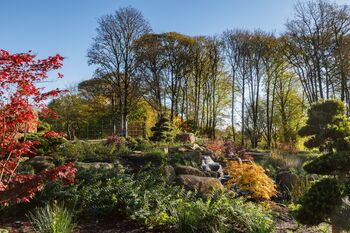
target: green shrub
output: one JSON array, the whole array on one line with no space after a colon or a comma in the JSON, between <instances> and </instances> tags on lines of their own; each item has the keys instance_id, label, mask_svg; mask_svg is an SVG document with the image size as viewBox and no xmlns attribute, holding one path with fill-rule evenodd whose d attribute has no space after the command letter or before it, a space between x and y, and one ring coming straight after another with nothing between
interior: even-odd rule
<instances>
[{"instance_id":1,"label":"green shrub","mask_svg":"<svg viewBox=\"0 0 350 233\"><path fill-rule=\"evenodd\" d=\"M149 140L142 138L137 138L136 141L137 143L134 149L136 150L145 151L150 149L154 146L153 145Z\"/></svg>"},{"instance_id":2,"label":"green shrub","mask_svg":"<svg viewBox=\"0 0 350 233\"><path fill-rule=\"evenodd\" d=\"M186 153L174 153L169 156L169 163L174 166L178 165L182 165L189 166L198 167L197 163L194 162L193 159L190 154Z\"/></svg>"},{"instance_id":3,"label":"green shrub","mask_svg":"<svg viewBox=\"0 0 350 233\"><path fill-rule=\"evenodd\" d=\"M317 225L321 223L326 219L329 219L334 211L334 209L342 203L343 187L333 178L324 178L313 185L310 189L300 201L301 207L296 210L295 215L296 219L301 223L307 225Z\"/></svg>"},{"instance_id":4,"label":"green shrub","mask_svg":"<svg viewBox=\"0 0 350 233\"><path fill-rule=\"evenodd\" d=\"M93 169L82 169L78 171L75 185L70 187L63 186L61 182L52 182L46 185L43 191L37 195L37 200L46 203L52 202L53 200L64 201L65 205L74 209L78 217L87 217L93 219L98 219L120 215L125 215L150 228L156 228L173 229L174 226L180 232L189 225L194 229L199 229L203 232L210 232L210 229L223 229L227 232L232 232L231 229L246 229L250 230L241 232L270 232L271 226L271 217L263 211L261 207L251 203L247 203L242 199L236 199L223 195L218 197L214 196L206 201L201 199L194 193L186 191L178 186L174 186L166 181L164 177L160 176L159 169L154 169L134 175L126 174L115 170ZM184 218L187 212L195 213L200 212L198 223L186 223L190 218ZM204 225L200 228L199 222ZM196 218L196 215L190 217ZM210 215L210 219L206 218Z\"/></svg>"},{"instance_id":5,"label":"green shrub","mask_svg":"<svg viewBox=\"0 0 350 233\"><path fill-rule=\"evenodd\" d=\"M344 173L347 173L350 167L350 151L341 151L334 154L332 153L329 154L325 154L311 161L304 165L304 169L306 172L315 174L324 175Z\"/></svg>"},{"instance_id":6,"label":"green shrub","mask_svg":"<svg viewBox=\"0 0 350 233\"><path fill-rule=\"evenodd\" d=\"M178 205L174 211L174 222L177 232L189 233L200 232L247 232L256 233L254 232L265 233L272 232L273 228L272 224L273 222L270 215L266 211L260 207L251 203L247 203L241 198L234 198L230 197L226 194L222 194L220 195L214 195L206 200L199 199L193 202L183 202Z\"/></svg>"},{"instance_id":7,"label":"green shrub","mask_svg":"<svg viewBox=\"0 0 350 233\"><path fill-rule=\"evenodd\" d=\"M331 152L335 149L338 151L343 151L350 150L350 119L347 118L345 114L345 105L342 101L335 99L331 100L323 100L316 103L312 105L308 111L308 118L305 126L299 130L299 136L310 136L304 145L308 148L319 148L320 151Z\"/></svg>"},{"instance_id":8,"label":"green shrub","mask_svg":"<svg viewBox=\"0 0 350 233\"><path fill-rule=\"evenodd\" d=\"M137 140L132 137L129 136L125 138L125 144L128 148L132 150L136 150L136 149L138 142Z\"/></svg>"},{"instance_id":9,"label":"green shrub","mask_svg":"<svg viewBox=\"0 0 350 233\"><path fill-rule=\"evenodd\" d=\"M311 187L312 183L310 177L306 176L301 176L300 178L300 182L297 183L292 186L289 194L290 198L290 201L293 203L299 203L304 195L308 192Z\"/></svg>"},{"instance_id":10,"label":"green shrub","mask_svg":"<svg viewBox=\"0 0 350 233\"><path fill-rule=\"evenodd\" d=\"M102 143L90 143L77 140L79 141L68 142L64 143L57 152L53 154L56 163L63 163L67 160L83 161L92 162L112 162L117 153L115 145L111 144L109 145Z\"/></svg>"},{"instance_id":11,"label":"green shrub","mask_svg":"<svg viewBox=\"0 0 350 233\"><path fill-rule=\"evenodd\" d=\"M350 170L350 120L345 114L345 104L339 100L325 100L312 105L308 111L308 117L307 124L298 132L302 136L309 136L308 140L304 143L307 148L319 148L320 151L326 153L308 163L303 168L309 173L321 175L330 175L334 177L326 178L314 184L301 200L301 206L296 212L296 219L303 224L310 225L317 225L323 222L331 223L332 227L336 227L334 215L336 216L344 203L343 199L346 200L349 196L345 188L349 182L348 174Z\"/></svg>"},{"instance_id":12,"label":"green shrub","mask_svg":"<svg viewBox=\"0 0 350 233\"><path fill-rule=\"evenodd\" d=\"M150 139L153 141L165 141L167 142L172 140L173 139L173 135L172 133L173 129L171 124L168 118L164 117L161 117L155 125L155 126L151 128L152 133L153 131L153 135Z\"/></svg>"},{"instance_id":13,"label":"green shrub","mask_svg":"<svg viewBox=\"0 0 350 233\"><path fill-rule=\"evenodd\" d=\"M168 158L167 154L163 151L159 150L156 149L145 153L144 158L148 161L155 164L164 164L166 163Z\"/></svg>"},{"instance_id":14,"label":"green shrub","mask_svg":"<svg viewBox=\"0 0 350 233\"><path fill-rule=\"evenodd\" d=\"M44 207L36 209L33 213L29 213L28 217L33 227L36 232L45 233L72 233L75 226L75 224L73 220L73 216L66 208L54 205L54 206L47 205Z\"/></svg>"}]
</instances>

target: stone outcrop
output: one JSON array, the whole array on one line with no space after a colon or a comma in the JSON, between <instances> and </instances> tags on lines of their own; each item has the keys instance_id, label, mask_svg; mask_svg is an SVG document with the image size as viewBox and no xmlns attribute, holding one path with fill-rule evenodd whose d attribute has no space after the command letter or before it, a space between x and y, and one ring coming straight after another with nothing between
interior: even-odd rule
<instances>
[{"instance_id":1,"label":"stone outcrop","mask_svg":"<svg viewBox=\"0 0 350 233\"><path fill-rule=\"evenodd\" d=\"M224 187L219 180L220 179L209 177L203 177L191 175L179 175L177 179L177 183L185 188L185 189L193 191L198 191L200 195L206 196L210 195L213 191L223 191Z\"/></svg>"},{"instance_id":2,"label":"stone outcrop","mask_svg":"<svg viewBox=\"0 0 350 233\"><path fill-rule=\"evenodd\" d=\"M178 176L181 175L192 175L205 177L206 176L205 173L196 168L189 166L184 166L180 165L180 166L175 167L175 171Z\"/></svg>"}]
</instances>

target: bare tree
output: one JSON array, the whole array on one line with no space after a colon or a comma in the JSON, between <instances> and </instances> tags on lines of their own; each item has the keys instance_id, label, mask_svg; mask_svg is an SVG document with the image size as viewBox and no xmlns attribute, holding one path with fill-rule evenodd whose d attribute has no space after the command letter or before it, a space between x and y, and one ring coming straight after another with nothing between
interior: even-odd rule
<instances>
[{"instance_id":1,"label":"bare tree","mask_svg":"<svg viewBox=\"0 0 350 233\"><path fill-rule=\"evenodd\" d=\"M349 74L346 71L345 56L346 52L345 37L349 34L350 26L349 8L346 6L340 6L329 2L325 0L317 0L319 1L299 2L295 7L295 15L294 19L288 22L285 42L287 43L288 47L286 51L286 56L298 75L309 103L313 103L319 99L339 97L345 101L348 90L346 79Z\"/></svg>"},{"instance_id":2,"label":"bare tree","mask_svg":"<svg viewBox=\"0 0 350 233\"><path fill-rule=\"evenodd\" d=\"M98 23L97 35L94 39L94 42L88 52L89 64L98 65L97 74L102 75L108 75L116 88L117 88L120 117L119 116L120 126L120 134L124 136L128 136L128 118L132 105L132 99L141 95L134 95L138 93L138 89L140 82L140 77L137 76L136 71L136 67L134 46L134 42L143 35L151 31L149 24L143 17L141 12L131 7L119 8L113 15L107 15L101 18Z\"/></svg>"},{"instance_id":3,"label":"bare tree","mask_svg":"<svg viewBox=\"0 0 350 233\"><path fill-rule=\"evenodd\" d=\"M235 127L234 129L235 121L235 91L237 87L236 86L236 78L240 64L241 49L240 46L240 31L236 30L228 30L224 32L223 37L224 46L227 60L230 66L232 74L231 87L231 125L232 129L233 139L235 142Z\"/></svg>"}]
</instances>

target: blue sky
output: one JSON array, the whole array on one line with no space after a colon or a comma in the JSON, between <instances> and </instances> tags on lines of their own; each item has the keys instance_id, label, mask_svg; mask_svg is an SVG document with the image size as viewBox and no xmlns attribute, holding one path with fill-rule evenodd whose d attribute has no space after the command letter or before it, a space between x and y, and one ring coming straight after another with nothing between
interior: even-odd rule
<instances>
[{"instance_id":1,"label":"blue sky","mask_svg":"<svg viewBox=\"0 0 350 233\"><path fill-rule=\"evenodd\" d=\"M279 33L283 31L285 22L293 16L293 6L298 0L55 0L0 0L0 48L13 52L25 52L30 50L42 57L58 53L67 58L64 63L64 67L61 71L66 77L54 83L46 84L50 87L66 88L92 76L94 68L87 65L86 53L94 37L98 18L106 14L112 13L121 6L132 6L140 10L151 25L154 31L158 33L170 31L174 31L190 35L210 35L219 34L225 30L237 28L248 29L261 29L271 32ZM342 4L349 3L349 0L336 0Z\"/></svg>"}]
</instances>

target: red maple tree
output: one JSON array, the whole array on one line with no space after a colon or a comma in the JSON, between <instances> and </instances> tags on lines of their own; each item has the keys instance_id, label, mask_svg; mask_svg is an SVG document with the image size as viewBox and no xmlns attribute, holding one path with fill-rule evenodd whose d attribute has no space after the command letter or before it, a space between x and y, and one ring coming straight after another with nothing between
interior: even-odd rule
<instances>
[{"instance_id":1,"label":"red maple tree","mask_svg":"<svg viewBox=\"0 0 350 233\"><path fill-rule=\"evenodd\" d=\"M46 91L42 88L37 87L37 83L43 82L48 77L47 73L52 70L56 70L62 67L63 57L59 55L53 56L46 59L36 59L32 53L10 54L9 52L0 49L0 205L5 205L11 202L29 202L34 196L39 191L43 188L45 181L61 179L68 184L74 182L76 169L70 164L50 170L46 170L38 174L18 174L16 171L21 157L29 155L35 155L34 146L40 142L25 139L30 127L37 122L37 112L45 116L52 116L52 114L46 107L45 100L52 97L58 96L62 91L58 89ZM62 76L59 72L57 77L61 78ZM55 136L52 132L50 136Z\"/></svg>"}]
</instances>

